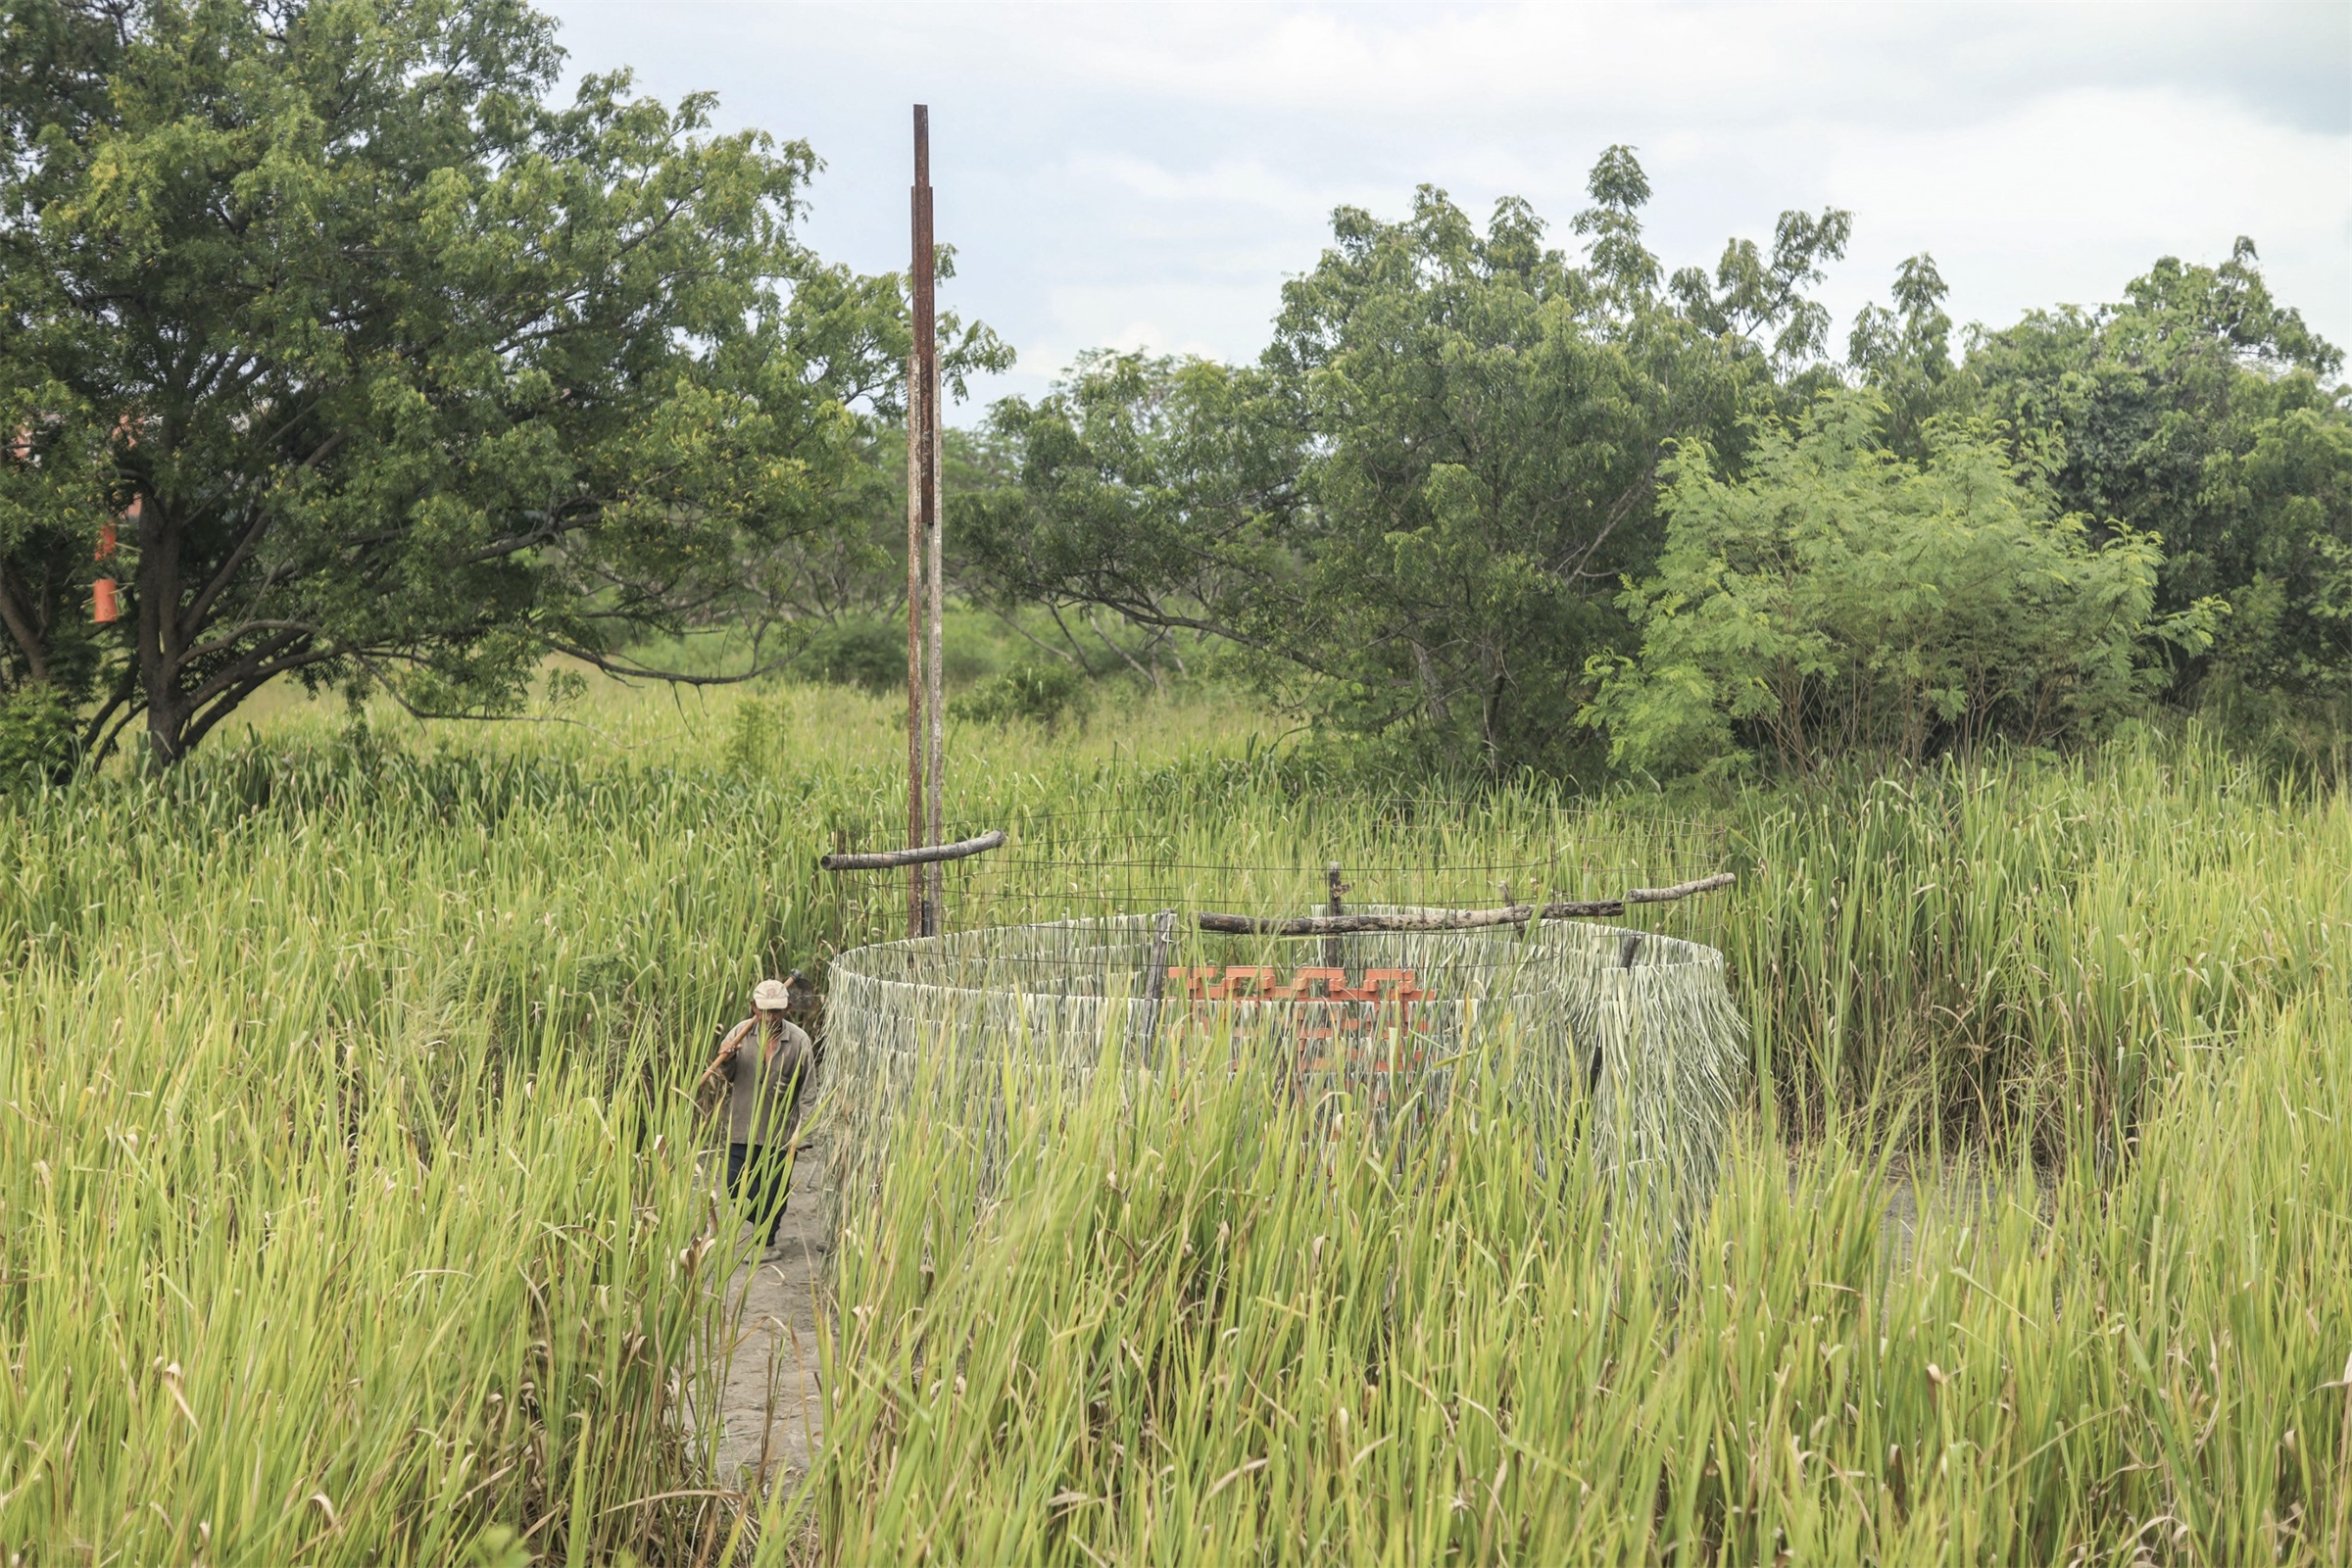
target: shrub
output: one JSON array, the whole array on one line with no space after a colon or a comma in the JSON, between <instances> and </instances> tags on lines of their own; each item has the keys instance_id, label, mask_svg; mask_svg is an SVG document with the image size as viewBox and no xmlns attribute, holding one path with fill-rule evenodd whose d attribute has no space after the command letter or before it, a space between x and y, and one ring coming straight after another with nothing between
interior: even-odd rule
<instances>
[{"instance_id":1,"label":"shrub","mask_svg":"<svg viewBox=\"0 0 2352 1568\"><path fill-rule=\"evenodd\" d=\"M1027 719L1054 731L1066 722L1083 723L1093 708L1094 690L1083 672L1069 662L1031 656L1023 658L955 701L952 708L959 717L986 722Z\"/></svg>"},{"instance_id":2,"label":"shrub","mask_svg":"<svg viewBox=\"0 0 2352 1568\"><path fill-rule=\"evenodd\" d=\"M804 646L802 661L819 679L880 692L903 686L906 676L906 632L904 624L877 617L855 617L825 624L811 634Z\"/></svg>"},{"instance_id":3,"label":"shrub","mask_svg":"<svg viewBox=\"0 0 2352 1568\"><path fill-rule=\"evenodd\" d=\"M2082 517L2057 514L2038 473L2018 464L1983 426L1931 425L1919 463L1892 456L1880 438L1884 405L1862 394L1831 394L1794 425L1765 425L1742 479L1718 478L1705 449L1689 444L1666 467L1667 545L1654 577L1627 588L1619 601L1642 635L1639 657L1595 663L1600 690L1584 718L1609 731L1613 760L1656 772L1744 769L1760 750L1801 774L1841 754L1870 753L1913 760L2000 737L2031 746L2054 745L2096 732L2136 707L2155 678L2150 655L2166 640L2195 650L2210 642L2218 609L2207 601L2162 620L2151 614L2161 558L2155 538L2119 527L2097 543Z\"/></svg>"},{"instance_id":4,"label":"shrub","mask_svg":"<svg viewBox=\"0 0 2352 1568\"><path fill-rule=\"evenodd\" d=\"M41 781L59 781L72 772L79 757L73 705L52 684L36 683L0 693L0 792Z\"/></svg>"}]
</instances>

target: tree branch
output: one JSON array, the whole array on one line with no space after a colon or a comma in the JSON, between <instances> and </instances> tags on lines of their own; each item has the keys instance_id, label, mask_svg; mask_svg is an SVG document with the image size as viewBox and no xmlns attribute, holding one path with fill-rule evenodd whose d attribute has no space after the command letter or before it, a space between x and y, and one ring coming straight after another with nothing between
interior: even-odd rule
<instances>
[{"instance_id":1,"label":"tree branch","mask_svg":"<svg viewBox=\"0 0 2352 1568\"><path fill-rule=\"evenodd\" d=\"M1200 912L1196 919L1201 930L1226 933L1310 936L1377 932L1474 929L1504 925L1522 925L1532 919L1559 920L1622 914L1628 906L1670 902L1734 885L1737 874L1727 871L1670 887L1633 889L1617 900L1564 901L1482 910L1417 910L1388 914L1327 915L1285 918Z\"/></svg>"},{"instance_id":2,"label":"tree branch","mask_svg":"<svg viewBox=\"0 0 2352 1568\"><path fill-rule=\"evenodd\" d=\"M701 687L740 684L784 667L785 662L772 662L732 675L700 675L661 670L613 660L590 650L551 639L549 646L559 652L587 663L601 671L624 679L650 679L671 684Z\"/></svg>"},{"instance_id":3,"label":"tree branch","mask_svg":"<svg viewBox=\"0 0 2352 1568\"><path fill-rule=\"evenodd\" d=\"M963 858L1000 847L1007 840L1004 829L993 829L972 838L952 843L874 853L830 853L819 857L819 869L835 871L886 869Z\"/></svg>"},{"instance_id":4,"label":"tree branch","mask_svg":"<svg viewBox=\"0 0 2352 1568\"><path fill-rule=\"evenodd\" d=\"M0 622L20 648L33 682L46 682L49 677L48 667L38 635L9 590L5 574L0 574Z\"/></svg>"},{"instance_id":5,"label":"tree branch","mask_svg":"<svg viewBox=\"0 0 2352 1568\"><path fill-rule=\"evenodd\" d=\"M303 632L316 636L322 634L322 628L311 622L280 620L248 620L206 643L189 648L174 662L174 670L185 667L199 659L217 653L224 652L255 631Z\"/></svg>"},{"instance_id":6,"label":"tree branch","mask_svg":"<svg viewBox=\"0 0 2352 1568\"><path fill-rule=\"evenodd\" d=\"M249 558L270 525L268 507L259 507L252 521L209 583L203 588L179 621L181 637L193 638L202 630L205 618L214 604L230 583L235 573Z\"/></svg>"},{"instance_id":7,"label":"tree branch","mask_svg":"<svg viewBox=\"0 0 2352 1568\"><path fill-rule=\"evenodd\" d=\"M1600 530L1577 558L1575 564L1562 575L1571 582L1586 576L1586 566L1631 511L1634 503L1648 491L1656 473L1657 460L1654 455L1642 473L1611 508Z\"/></svg>"},{"instance_id":8,"label":"tree branch","mask_svg":"<svg viewBox=\"0 0 2352 1568\"><path fill-rule=\"evenodd\" d=\"M102 764L111 754L122 730L144 710L144 702L139 696L140 666L135 659L125 661L111 697L85 726L82 768L90 771ZM118 708L122 709L121 716L101 740L101 731L105 730L107 719Z\"/></svg>"},{"instance_id":9,"label":"tree branch","mask_svg":"<svg viewBox=\"0 0 2352 1568\"><path fill-rule=\"evenodd\" d=\"M188 721L183 732L181 750L183 756L192 751L218 722L231 712L269 681L304 664L318 662L335 656L322 651L256 670L220 693L213 704Z\"/></svg>"},{"instance_id":10,"label":"tree branch","mask_svg":"<svg viewBox=\"0 0 2352 1568\"><path fill-rule=\"evenodd\" d=\"M307 630L287 630L280 632L218 673L186 697L187 708L192 712L242 680L253 670L269 666L277 656L316 632ZM283 668L298 667L298 663L316 662L334 656L331 652L322 652L317 659L305 658L295 663L280 662Z\"/></svg>"}]
</instances>

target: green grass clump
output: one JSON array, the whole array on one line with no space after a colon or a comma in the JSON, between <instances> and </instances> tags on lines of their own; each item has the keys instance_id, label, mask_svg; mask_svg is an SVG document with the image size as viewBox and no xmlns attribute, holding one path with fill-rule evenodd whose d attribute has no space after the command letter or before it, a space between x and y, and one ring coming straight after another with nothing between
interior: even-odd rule
<instances>
[{"instance_id":1,"label":"green grass clump","mask_svg":"<svg viewBox=\"0 0 2352 1568\"><path fill-rule=\"evenodd\" d=\"M452 906L468 878L425 841L279 824L204 857L161 823L67 841L87 856L144 858L147 877L103 888L100 911L23 943L24 963L0 984L0 1540L44 1561L448 1561L499 1526L564 1554L651 1549L688 1529L678 1505L619 1506L665 1490L688 1468L683 1371L708 1355L710 1325L696 1285L708 1248L692 1123L674 1097L646 1089L678 1076L642 1024L591 1038L566 995L560 942L536 968L544 990L529 1002L509 921Z\"/></svg>"}]
</instances>

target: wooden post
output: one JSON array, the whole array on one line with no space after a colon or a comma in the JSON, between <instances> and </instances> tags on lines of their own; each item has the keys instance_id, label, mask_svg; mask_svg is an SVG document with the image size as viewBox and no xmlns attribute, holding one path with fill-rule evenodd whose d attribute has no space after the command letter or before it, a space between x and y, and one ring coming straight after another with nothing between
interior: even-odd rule
<instances>
[{"instance_id":1,"label":"wooden post","mask_svg":"<svg viewBox=\"0 0 2352 1568\"><path fill-rule=\"evenodd\" d=\"M913 108L914 182L910 192L911 248L909 280L910 345L906 381L907 471L907 693L908 718L907 849L925 845L931 814L925 808L926 753L925 567L931 496L929 452L933 317L933 250L929 230L928 116L925 104ZM908 936L926 935L931 928L928 870L921 864L907 866Z\"/></svg>"},{"instance_id":2,"label":"wooden post","mask_svg":"<svg viewBox=\"0 0 2352 1568\"><path fill-rule=\"evenodd\" d=\"M1327 867L1328 914L1336 917L1344 914L1343 895L1347 888L1342 879L1342 867L1339 862L1330 862ZM1324 947L1324 962L1326 967L1345 969L1345 951L1342 937L1337 934L1326 936Z\"/></svg>"},{"instance_id":3,"label":"wooden post","mask_svg":"<svg viewBox=\"0 0 2352 1568\"><path fill-rule=\"evenodd\" d=\"M919 432L920 426L919 356L909 354L906 379L908 505L907 553L907 848L920 846L926 823L923 796L923 701L921 629L922 578ZM907 936L923 934L923 874L919 867L910 866L907 875Z\"/></svg>"},{"instance_id":4,"label":"wooden post","mask_svg":"<svg viewBox=\"0 0 2352 1568\"><path fill-rule=\"evenodd\" d=\"M1147 957L1141 1057L1143 1065L1149 1067L1156 1065L1156 1034L1162 1009L1169 959L1172 955L1176 910L1165 910L1155 914L1153 938Z\"/></svg>"},{"instance_id":5,"label":"wooden post","mask_svg":"<svg viewBox=\"0 0 2352 1568\"><path fill-rule=\"evenodd\" d=\"M930 731L926 793L929 815L929 843L945 843L944 658L944 603L942 454L940 376L935 339L925 337L927 366L925 453L927 466L925 513L928 588L928 665L925 678ZM944 928L944 862L933 862L927 869L926 935L938 935ZM932 235L930 188L923 190L925 242L928 248Z\"/></svg>"}]
</instances>

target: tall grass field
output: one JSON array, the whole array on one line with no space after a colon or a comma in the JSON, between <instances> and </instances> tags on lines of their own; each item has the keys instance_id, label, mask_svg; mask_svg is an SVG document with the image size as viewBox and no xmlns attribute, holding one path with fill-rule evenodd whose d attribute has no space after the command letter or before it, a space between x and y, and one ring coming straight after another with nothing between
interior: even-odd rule
<instances>
[{"instance_id":1,"label":"tall grass field","mask_svg":"<svg viewBox=\"0 0 2352 1568\"><path fill-rule=\"evenodd\" d=\"M717 1476L714 1363L727 1352L720 1282L743 1261L735 1217L712 1193L691 1085L756 979L905 931L903 882L817 872L818 855L903 834L903 708L835 689L789 688L697 699L605 691L542 723L432 729L292 704L157 783L118 776L0 800L0 1560L13 1564L1423 1563L2338 1563L2352 1560L2352 806L2335 786L2260 771L2196 734L2130 737L2075 760L2019 759L1725 798L1573 797L1543 783L1461 790L1342 765L1213 700L1110 706L1083 732L965 725L950 737L954 818L1011 831L1009 848L948 873L956 926L1163 907L1303 910L1336 861L1362 902L1489 904L1504 893L1600 897L1672 872L1737 869L1732 893L1648 911L1647 923L1723 950L1753 1060L1724 1175L1680 1250L1622 1226L1577 1152L1530 1149L1493 1094L1464 1093L1401 1158L1334 1155L1248 1073L1014 1107L1010 1159L984 1189L955 1129L901 1122L879 1200L845 1210L821 1313L825 1433L811 1471L752 1496Z\"/></svg>"}]
</instances>

